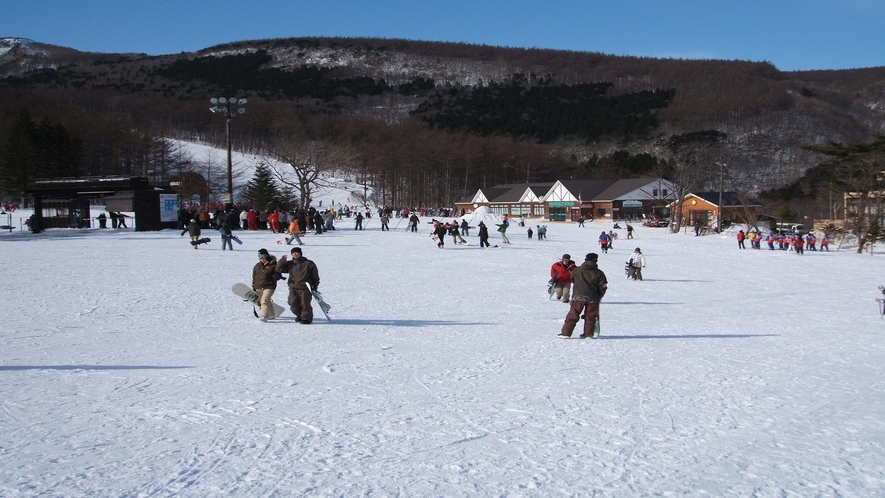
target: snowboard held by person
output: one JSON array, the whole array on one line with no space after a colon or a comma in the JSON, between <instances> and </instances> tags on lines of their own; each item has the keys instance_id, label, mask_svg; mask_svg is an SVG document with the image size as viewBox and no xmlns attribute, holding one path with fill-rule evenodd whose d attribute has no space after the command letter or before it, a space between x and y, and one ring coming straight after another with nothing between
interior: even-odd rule
<instances>
[{"instance_id":1,"label":"snowboard held by person","mask_svg":"<svg viewBox=\"0 0 885 498\"><path fill-rule=\"evenodd\" d=\"M291 259L287 260L285 255L280 258L275 268L279 273L288 274L287 284L289 289L288 304L297 321L303 324L310 324L313 320L313 309L311 305L312 295L305 282L309 283L313 289L317 290L320 283L320 279L317 266L314 262L304 257L300 247L294 247L291 251Z\"/></svg>"}]
</instances>

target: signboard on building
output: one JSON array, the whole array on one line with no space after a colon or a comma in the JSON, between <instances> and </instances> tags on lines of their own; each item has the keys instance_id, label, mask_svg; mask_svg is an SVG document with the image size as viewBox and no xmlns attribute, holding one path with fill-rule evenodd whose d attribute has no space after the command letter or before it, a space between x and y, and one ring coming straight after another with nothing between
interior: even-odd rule
<instances>
[{"instance_id":1,"label":"signboard on building","mask_svg":"<svg viewBox=\"0 0 885 498\"><path fill-rule=\"evenodd\" d=\"M160 210L160 222L176 222L177 220L179 207L178 206L178 198L177 194L159 194L160 200L159 206Z\"/></svg>"}]
</instances>

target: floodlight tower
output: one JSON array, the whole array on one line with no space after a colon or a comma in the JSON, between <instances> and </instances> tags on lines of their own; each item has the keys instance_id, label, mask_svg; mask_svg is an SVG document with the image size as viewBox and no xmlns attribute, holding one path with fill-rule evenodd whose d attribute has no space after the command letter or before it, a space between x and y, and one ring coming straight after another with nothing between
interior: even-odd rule
<instances>
[{"instance_id":1,"label":"floodlight tower","mask_svg":"<svg viewBox=\"0 0 885 498\"><path fill-rule=\"evenodd\" d=\"M238 114L244 114L246 110L242 107L236 108L237 105L241 106L247 104L247 99L243 98L227 98L222 97L218 98L211 98L210 101L214 106L210 108L210 112L222 114L226 119L227 160L227 189L224 200L225 204L233 202L232 167L232 153L230 128L231 120Z\"/></svg>"}]
</instances>

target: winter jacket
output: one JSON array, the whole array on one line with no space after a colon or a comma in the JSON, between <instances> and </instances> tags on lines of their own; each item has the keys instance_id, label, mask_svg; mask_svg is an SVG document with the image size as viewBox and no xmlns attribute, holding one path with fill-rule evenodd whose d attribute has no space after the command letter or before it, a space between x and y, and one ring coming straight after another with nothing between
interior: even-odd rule
<instances>
[{"instance_id":1,"label":"winter jacket","mask_svg":"<svg viewBox=\"0 0 885 498\"><path fill-rule=\"evenodd\" d=\"M191 222L182 233L182 236L186 231L192 237L199 237L201 234L201 230L199 224L196 222Z\"/></svg>"},{"instance_id":2,"label":"winter jacket","mask_svg":"<svg viewBox=\"0 0 885 498\"><path fill-rule=\"evenodd\" d=\"M260 261L253 267L252 285L255 290L275 288L277 287L277 276L278 274L276 270L277 260L275 256L270 255L264 262Z\"/></svg>"},{"instance_id":3,"label":"winter jacket","mask_svg":"<svg viewBox=\"0 0 885 498\"><path fill-rule=\"evenodd\" d=\"M598 267L597 261L585 261L582 265L574 268L571 272L571 278L574 284L572 295L573 301L588 302L599 302L607 291L607 279L605 275Z\"/></svg>"},{"instance_id":4,"label":"winter jacket","mask_svg":"<svg viewBox=\"0 0 885 498\"><path fill-rule=\"evenodd\" d=\"M320 279L318 273L318 269L314 262L302 256L295 259L287 260L284 255L276 265L276 270L281 273L289 273L287 284L291 290L307 290L307 286L303 283L308 282L315 291L319 287Z\"/></svg>"},{"instance_id":5,"label":"winter jacket","mask_svg":"<svg viewBox=\"0 0 885 498\"><path fill-rule=\"evenodd\" d=\"M551 267L550 275L555 278L556 284L568 284L572 283L571 270L575 269L576 265L573 261L569 261L567 265L560 261L556 261Z\"/></svg>"},{"instance_id":6,"label":"winter jacket","mask_svg":"<svg viewBox=\"0 0 885 498\"><path fill-rule=\"evenodd\" d=\"M636 252L632 253L628 262L630 263L631 267L645 267L646 262L644 256L640 253Z\"/></svg>"}]
</instances>

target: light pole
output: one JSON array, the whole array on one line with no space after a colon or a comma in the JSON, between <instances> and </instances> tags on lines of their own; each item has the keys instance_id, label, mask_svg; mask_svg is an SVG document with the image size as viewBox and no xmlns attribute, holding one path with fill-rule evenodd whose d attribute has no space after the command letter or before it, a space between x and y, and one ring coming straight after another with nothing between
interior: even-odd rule
<instances>
[{"instance_id":1,"label":"light pole","mask_svg":"<svg viewBox=\"0 0 885 498\"><path fill-rule=\"evenodd\" d=\"M211 98L210 101L214 106L210 108L210 112L222 114L226 119L227 160L227 191L223 200L225 204L233 202L232 167L232 152L230 126L231 120L237 114L245 114L245 108L241 107L234 109L237 104L241 106L247 103L247 99L243 98L227 98L222 97L218 98Z\"/></svg>"},{"instance_id":2,"label":"light pole","mask_svg":"<svg viewBox=\"0 0 885 498\"><path fill-rule=\"evenodd\" d=\"M721 221L722 212L723 192L723 185L724 167L724 163L718 163L720 167L719 197L717 209L717 228L716 233L721 233L722 224Z\"/></svg>"}]
</instances>

